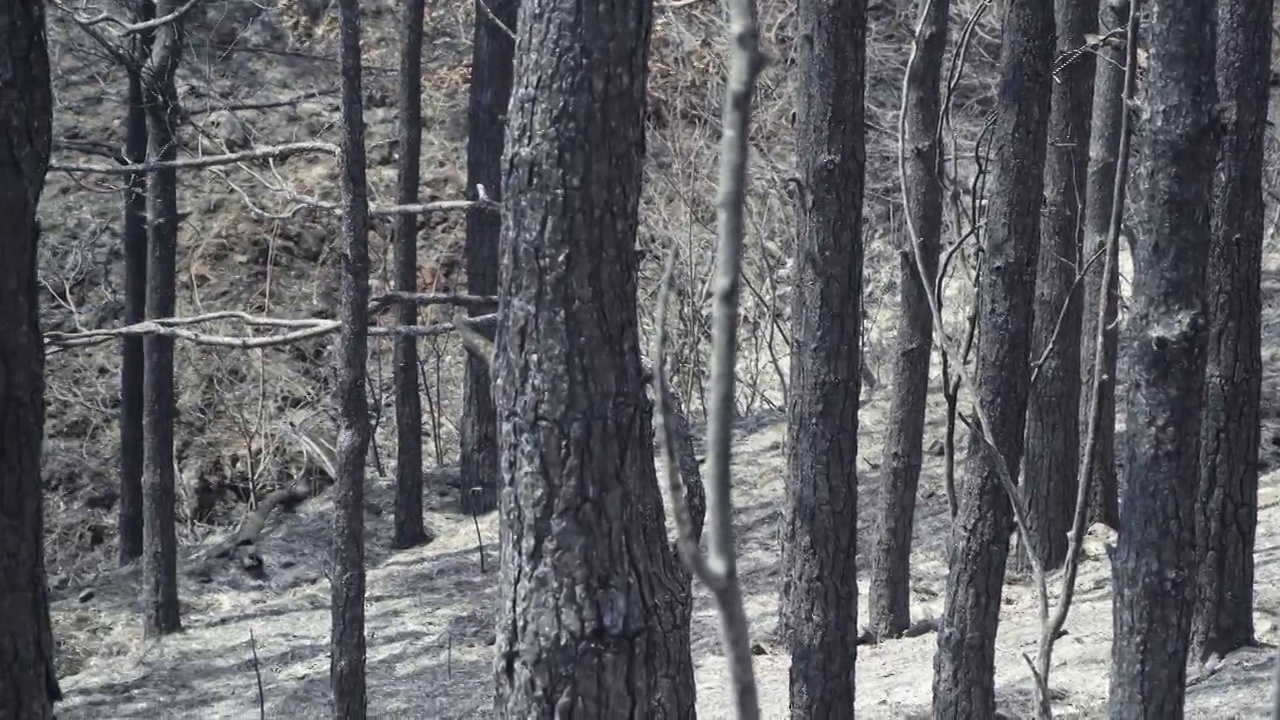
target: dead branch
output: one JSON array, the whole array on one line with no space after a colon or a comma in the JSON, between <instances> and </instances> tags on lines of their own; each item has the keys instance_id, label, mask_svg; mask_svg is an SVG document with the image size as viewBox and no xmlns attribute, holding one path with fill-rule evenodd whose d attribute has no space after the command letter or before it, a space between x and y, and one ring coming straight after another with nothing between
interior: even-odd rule
<instances>
[{"instance_id":1,"label":"dead branch","mask_svg":"<svg viewBox=\"0 0 1280 720\"><path fill-rule=\"evenodd\" d=\"M244 349L276 347L325 336L341 330L341 321L325 319L287 319L256 316L237 311L224 311L191 317L154 319L118 328L76 332L49 332L45 334L45 346L50 354L70 348L92 346L128 336L157 336L182 340L199 345ZM253 327L263 327L287 331L280 334L259 336L233 336L209 334L187 329L191 325L207 323L216 320L234 320ZM448 334L456 329L454 323L439 323L425 326L375 326L369 328L369 335L431 337ZM469 318L472 325L496 322L497 314Z\"/></svg>"},{"instance_id":2,"label":"dead branch","mask_svg":"<svg viewBox=\"0 0 1280 720\"><path fill-rule=\"evenodd\" d=\"M414 293L399 291L390 291L374 297L370 304L370 313L376 313L393 304L409 304L421 307L437 305L446 305L471 309L478 309L495 308L498 302L497 297L462 294L434 293Z\"/></svg>"},{"instance_id":3,"label":"dead branch","mask_svg":"<svg viewBox=\"0 0 1280 720\"><path fill-rule=\"evenodd\" d=\"M190 0L169 14L143 22L135 23L128 23L109 13L104 12L88 18L77 15L76 12L57 0L52 0L51 4L57 9L65 14L81 27L87 29L106 23L116 25L115 33L120 36L128 36L156 29L164 25L180 20L203 0Z\"/></svg>"},{"instance_id":4,"label":"dead branch","mask_svg":"<svg viewBox=\"0 0 1280 720\"><path fill-rule=\"evenodd\" d=\"M82 165L54 163L50 165L50 170L74 173L89 173L115 175L126 175L151 172L162 169L193 169L229 165L249 161L267 159L285 160L299 154L320 154L338 156L339 149L337 145L325 142L311 141L269 146L231 153L183 158L171 161L151 161L139 164L103 165Z\"/></svg>"},{"instance_id":5,"label":"dead branch","mask_svg":"<svg viewBox=\"0 0 1280 720\"><path fill-rule=\"evenodd\" d=\"M185 113L188 117L224 111L239 111L271 109L293 105L309 100L334 95L340 90L340 86L332 86L325 88L299 93L282 99L271 101L265 101L216 104L207 104L203 107L194 109L184 108Z\"/></svg>"},{"instance_id":6,"label":"dead branch","mask_svg":"<svg viewBox=\"0 0 1280 720\"><path fill-rule=\"evenodd\" d=\"M737 574L732 516L730 465L741 270L745 231L743 210L746 192L750 111L756 79L767 61L759 48L755 0L733 0L729 3L731 52L722 116L723 124L717 209L717 266L714 282L714 293L711 397L707 413L708 476L707 509L710 520L707 555L703 555L694 538L688 503L681 501L681 489L674 478L674 435L669 422L662 421L669 462L668 475L678 532L677 546L687 566L712 592L720 611L722 640L728 659L737 717L743 720L756 720L759 716L758 693L753 671L749 629ZM654 370L658 383L657 396L664 418L671 409L664 361L665 343L665 303L674 266L674 252L667 260L659 304L660 316Z\"/></svg>"}]
</instances>

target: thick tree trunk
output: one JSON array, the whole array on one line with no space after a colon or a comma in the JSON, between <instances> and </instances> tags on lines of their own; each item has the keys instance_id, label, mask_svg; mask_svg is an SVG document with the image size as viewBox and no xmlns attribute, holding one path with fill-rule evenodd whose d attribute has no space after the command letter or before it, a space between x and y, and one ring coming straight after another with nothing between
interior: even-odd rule
<instances>
[{"instance_id":1,"label":"thick tree trunk","mask_svg":"<svg viewBox=\"0 0 1280 720\"><path fill-rule=\"evenodd\" d=\"M45 35L44 3L39 0L15 0L0 4L0 219L0 377L0 529L0 718L52 718L54 702L61 699L55 672L43 552L43 487L40 470L44 423L44 350L39 324L37 253L39 238L37 211L51 152L52 96L49 59Z\"/></svg>"},{"instance_id":2,"label":"thick tree trunk","mask_svg":"<svg viewBox=\"0 0 1280 720\"><path fill-rule=\"evenodd\" d=\"M1263 175L1270 73L1272 1L1223 0L1218 4L1217 91L1225 109L1226 123L1214 173L1212 239L1207 276L1209 335L1204 386L1196 522L1197 593L1191 643L1197 659L1224 654L1253 642L1254 543L1257 519L1258 457L1260 439L1261 347L1261 267L1264 224Z\"/></svg>"},{"instance_id":3,"label":"thick tree trunk","mask_svg":"<svg viewBox=\"0 0 1280 720\"><path fill-rule=\"evenodd\" d=\"M337 468L331 556L331 654L330 677L334 719L363 718L366 712L365 642L364 499L365 463L370 437L370 423L366 391L369 282L368 209L360 43L359 0L339 0L343 136L342 140L341 187L344 211L342 228L344 251L339 313L343 325L338 337L335 402L338 417Z\"/></svg>"},{"instance_id":4,"label":"thick tree trunk","mask_svg":"<svg viewBox=\"0 0 1280 720\"><path fill-rule=\"evenodd\" d=\"M504 28L514 29L519 0L477 0L473 38L472 72L468 118L467 174L469 192L476 192L477 185L482 185L491 199L500 200L504 138L508 105L511 92L515 42ZM475 513L492 511L497 505L498 463L497 419L487 362L468 354L464 390L464 410L460 431L463 508ZM499 254L502 220L497 213L481 211L467 214L465 260L469 294L494 296L498 291ZM471 309L470 315L482 314L483 310Z\"/></svg>"},{"instance_id":5,"label":"thick tree trunk","mask_svg":"<svg viewBox=\"0 0 1280 720\"><path fill-rule=\"evenodd\" d=\"M617 0L584 8L574 0L525 0L520 9L513 98L506 139L499 325L494 366L502 479L502 606L497 628L496 712L503 717L684 718L694 714L694 684L689 642L687 579L668 541L654 467L652 409L647 401L638 346L636 233L643 164L647 57L652 15L651 0Z\"/></svg>"},{"instance_id":6,"label":"thick tree trunk","mask_svg":"<svg viewBox=\"0 0 1280 720\"><path fill-rule=\"evenodd\" d=\"M994 149L986 219L985 251L982 258L974 394L992 425L986 429L1015 480L1021 459L1030 370L1029 360L1050 94L1050 61L1054 24L1052 6L1046 2L1009 3L1003 19L1003 42L1000 57L1000 90L994 136L1003 139ZM934 681L933 716L937 718L994 718L994 652L1009 539L1013 526L1010 500L1000 480L999 458L971 431L968 456L959 492L959 507L953 530L945 609L939 629Z\"/></svg>"},{"instance_id":7,"label":"thick tree trunk","mask_svg":"<svg viewBox=\"0 0 1280 720\"><path fill-rule=\"evenodd\" d=\"M123 338L120 377L121 392L120 423L120 503L118 510L119 562L123 567L140 557L143 551L143 496L142 485L145 435L143 431L144 405L144 339L140 335ZM124 194L123 241L125 261L125 325L132 325L145 320L148 240L147 217L147 173L137 172L127 176ZM125 161L131 164L140 164L146 161L148 138L146 98L143 85L142 66L151 48L151 33L140 33L130 56L137 59L138 67L128 69L125 151ZM154 16L154 3L144 2L137 17L144 21Z\"/></svg>"},{"instance_id":8,"label":"thick tree trunk","mask_svg":"<svg viewBox=\"0 0 1280 720\"><path fill-rule=\"evenodd\" d=\"M175 523L175 475L173 451L176 404L174 381L174 339L148 335L144 341L144 519L143 598L144 632L149 636L167 634L181 630L177 585L177 547ZM150 318L172 318L176 310L176 259L178 234L177 169L169 168L154 171L148 179L149 255L147 264L146 309ZM151 56L143 76L148 95L149 156L162 162L176 159L180 112L174 80L181 55L184 32L180 21L167 23L157 30ZM155 8L161 17L177 10L177 0L161 0Z\"/></svg>"},{"instance_id":9,"label":"thick tree trunk","mask_svg":"<svg viewBox=\"0 0 1280 720\"><path fill-rule=\"evenodd\" d=\"M1083 255L1088 257L1105 247L1109 230L1122 114L1125 55L1121 44L1109 43L1098 51L1095 72L1084 227ZM1103 345L1103 378L1099 400L1101 406L1091 469L1088 523L1102 522L1114 528L1119 526L1115 458L1115 387L1118 331L1116 327L1118 291L1116 272L1106 290L1107 296L1106 323L1101 338ZM1090 267L1084 278L1084 311L1081 325L1080 372L1082 387L1092 387L1095 349L1099 338L1096 309L1103 289L1103 262ZM1129 6L1127 0L1103 0L1100 7L1101 32L1126 26ZM1081 396L1079 427L1087 427L1089 398L1087 393ZM1081 446L1080 457L1090 450Z\"/></svg>"},{"instance_id":10,"label":"thick tree trunk","mask_svg":"<svg viewBox=\"0 0 1280 720\"><path fill-rule=\"evenodd\" d=\"M1080 262L1094 74L1094 54L1075 52L1085 44L1084 35L1097 29L1098 0L1055 0L1059 77L1053 82L1044 183L1045 204L1038 264L1031 357L1043 360L1029 395L1022 477L1029 535L1026 552L1035 551L1046 569L1059 567L1065 558L1075 503L1080 440L1080 363L1082 299L1076 280Z\"/></svg>"},{"instance_id":11,"label":"thick tree trunk","mask_svg":"<svg viewBox=\"0 0 1280 720\"><path fill-rule=\"evenodd\" d=\"M866 7L864 0L801 0L798 10L801 31L796 139L800 179L803 185L798 222L788 434L788 478L783 525L784 582L782 607L790 656L790 709L795 718L826 717L854 707L857 634L856 534L857 530L857 430L861 381L862 199L865 167L864 94Z\"/></svg>"},{"instance_id":12,"label":"thick tree trunk","mask_svg":"<svg viewBox=\"0 0 1280 720\"><path fill-rule=\"evenodd\" d=\"M393 547L407 548L421 543L429 538L423 515L422 427L417 339L409 335L400 335L394 340L394 377L396 400L397 456ZM424 0L404 0L400 65L400 99L398 178L398 203L411 204L418 202L422 127L421 71ZM417 256L418 215L399 214L396 221L396 289L405 292L417 292ZM397 311L399 325L417 325L419 314L416 305L402 302Z\"/></svg>"},{"instance_id":13,"label":"thick tree trunk","mask_svg":"<svg viewBox=\"0 0 1280 720\"><path fill-rule=\"evenodd\" d=\"M1156 0L1150 16L1147 88L1142 115L1138 214L1134 242L1134 276L1130 319L1132 374L1126 395L1126 460L1119 536L1113 561L1114 619L1109 714L1112 718L1183 716L1187 653L1195 584L1194 526L1205 353L1209 319L1204 274L1210 255L1211 181L1214 167L1215 121L1214 47L1215 3L1211 0Z\"/></svg>"},{"instance_id":14,"label":"thick tree trunk","mask_svg":"<svg viewBox=\"0 0 1280 720\"><path fill-rule=\"evenodd\" d=\"M911 247L899 248L900 281L896 349L892 368L893 388L885 447L886 466L881 487L882 500L871 558L867 627L872 638L897 637L910 626L910 559L916 495L922 462L922 445L929 377L933 327L926 289L918 272ZM942 189L938 174L941 71L947 43L949 0L922 0L916 4L928 10L914 65L906 82L907 104L906 129L912 143L906 149L905 169L910 208L929 283L936 276L941 229Z\"/></svg>"}]
</instances>

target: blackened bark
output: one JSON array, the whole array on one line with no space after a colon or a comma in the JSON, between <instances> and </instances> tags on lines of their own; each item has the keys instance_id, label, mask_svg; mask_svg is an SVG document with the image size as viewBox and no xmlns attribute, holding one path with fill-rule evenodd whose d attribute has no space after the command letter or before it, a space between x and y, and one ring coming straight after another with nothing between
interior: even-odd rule
<instances>
[{"instance_id":1,"label":"blackened bark","mask_svg":"<svg viewBox=\"0 0 1280 720\"><path fill-rule=\"evenodd\" d=\"M174 383L174 339L151 335L144 339L144 494L143 613L145 634L153 637L181 630L177 585L177 547L175 523L175 475L173 450L176 403ZM178 234L177 171L171 167L152 172L147 182L147 210L149 218L146 307L149 318L173 318L176 308L176 259ZM184 35L181 21L167 23L158 29L143 77L147 93L149 156L158 161L171 161L177 158L177 130L181 117L174 79L183 47ZM175 11L180 3L175 0L159 0L155 10L161 17Z\"/></svg>"},{"instance_id":2,"label":"blackened bark","mask_svg":"<svg viewBox=\"0 0 1280 720\"><path fill-rule=\"evenodd\" d=\"M1109 230L1122 116L1125 54L1121 44L1109 43L1098 50L1095 72L1084 227L1083 255L1089 256L1105 247ZM1101 338L1103 345L1103 377L1099 397L1100 411L1091 469L1088 523L1101 522L1118 529L1118 500L1115 460L1115 387L1118 335L1117 327L1118 273L1114 273L1107 288L1105 326ZM1103 263L1095 263L1085 275L1080 347L1080 376L1083 387L1092 387L1095 349L1099 338L1096 309L1103 289ZM1129 3L1125 0L1103 0L1100 9L1101 32L1126 26ZM1081 397L1079 427L1088 427L1089 397L1085 392ZM1090 450L1081 446L1080 457Z\"/></svg>"},{"instance_id":3,"label":"blackened bark","mask_svg":"<svg viewBox=\"0 0 1280 720\"><path fill-rule=\"evenodd\" d=\"M39 324L37 253L39 234L37 210L51 154L52 94L43 2L39 0L16 0L0 4L0 219L0 366L0 718L52 718L54 702L61 699L55 671L43 551L43 508L41 462L44 422L44 349Z\"/></svg>"},{"instance_id":4,"label":"blackened bark","mask_svg":"<svg viewBox=\"0 0 1280 720\"><path fill-rule=\"evenodd\" d=\"M1004 140L994 147L986 220L985 250L982 259L974 394L992 425L985 428L1015 479L1020 464L1030 372L1030 350L1050 94L1050 57L1053 46L1054 20L1052 6L1046 2L1007 3L1000 60L1000 88L994 136ZM1012 519L1010 500L1000 480L999 459L972 431L952 537L945 609L939 628L934 682L933 717L938 718L994 718L994 650Z\"/></svg>"},{"instance_id":5,"label":"blackened bark","mask_svg":"<svg viewBox=\"0 0 1280 720\"><path fill-rule=\"evenodd\" d=\"M500 200L503 149L507 110L511 91L515 42L501 26L514 29L519 0L477 0L473 36L472 72L468 116L467 173L469 193L482 184L491 199ZM487 363L468 354L464 390L464 411L460 430L461 462L464 509L475 513L488 512L496 507L499 472L498 461L497 418ZM469 212L466 223L465 261L469 294L494 296L498 291L499 254L502 220L498 213ZM473 309L469 313L476 316L484 311ZM493 15L486 13L482 3Z\"/></svg>"},{"instance_id":6,"label":"blackened bark","mask_svg":"<svg viewBox=\"0 0 1280 720\"><path fill-rule=\"evenodd\" d=\"M497 713L504 717L693 717L694 681L689 642L687 578L668 541L653 459L653 431L638 347L636 234L645 142L643 124L652 0L614 0L584 6L575 0L528 0L521 4L513 92L506 141L500 284L500 320L496 340L494 390L500 418L502 572L495 670Z\"/></svg>"},{"instance_id":7,"label":"blackened bark","mask_svg":"<svg viewBox=\"0 0 1280 720\"><path fill-rule=\"evenodd\" d=\"M141 556L143 549L142 481L144 446L143 420L144 340L140 335L123 338L120 378L121 392L120 425L120 499L118 525L120 566L126 565ZM147 234L146 219L146 174L140 172L127 175L124 200L123 240L125 260L125 325L131 325L145 320ZM146 115L140 71L129 71L125 152L127 163L139 164L145 161L147 141Z\"/></svg>"},{"instance_id":8,"label":"blackened bark","mask_svg":"<svg viewBox=\"0 0 1280 720\"><path fill-rule=\"evenodd\" d=\"M144 448L144 340L141 335L122 338L120 432L120 496L118 512L119 562L122 567L140 557L143 551L143 494L142 487ZM125 325L132 325L145 320L148 240L147 217L147 175L140 172L126 176L122 232L125 264ZM132 37L128 56L137 64L126 67L127 77L125 161L130 164L140 164L146 161L148 139L146 97L143 82L143 66L151 52L154 32L142 32ZM138 5L136 20L145 21L154 18L155 4L146 0Z\"/></svg>"},{"instance_id":9,"label":"blackened bark","mask_svg":"<svg viewBox=\"0 0 1280 720\"><path fill-rule=\"evenodd\" d=\"M342 169L341 188L344 210L342 229L344 244L339 313L343 325L338 337L336 402L338 418L337 467L331 560L331 655L330 680L334 719L364 718L367 708L365 665L366 654L365 625L364 510L365 461L370 439L370 423L366 391L369 282L368 209L360 43L359 0L339 0L342 101Z\"/></svg>"},{"instance_id":10,"label":"blackened bark","mask_svg":"<svg viewBox=\"0 0 1280 720\"><path fill-rule=\"evenodd\" d=\"M861 380L862 200L865 168L864 97L866 10L865 0L801 0L797 9L801 33L798 62L800 75L796 123L797 160L803 189L796 246L788 439L788 477L783 518L783 617L790 656L790 711L795 718L828 717L854 707L857 634L856 534L857 530L857 431Z\"/></svg>"},{"instance_id":11,"label":"blackened bark","mask_svg":"<svg viewBox=\"0 0 1280 720\"><path fill-rule=\"evenodd\" d=\"M1136 232L1133 240L1134 274L1130 320L1132 371L1126 395L1126 457L1120 532L1113 559L1114 617L1109 713L1111 718L1182 717L1185 697L1185 667L1195 585L1194 531L1205 351L1209 331L1204 272L1210 256L1210 216L1215 137L1213 111L1216 100L1214 69L1216 12L1213 0L1156 0L1150 16L1147 88L1142 115Z\"/></svg>"},{"instance_id":12,"label":"blackened bark","mask_svg":"<svg viewBox=\"0 0 1280 720\"><path fill-rule=\"evenodd\" d=\"M871 558L867 627L872 638L897 637L910 626L910 558L916 495L922 462L922 444L929 377L933 327L926 289L921 281L911 247L899 249L900 282L896 348L892 366L893 388L885 447L886 466L881 487L882 500ZM927 9L915 62L906 81L907 105L906 130L912 144L906 148L905 171L913 222L929 283L936 274L941 227L942 189L938 174L941 71L947 43L949 0L920 0L922 12Z\"/></svg>"},{"instance_id":13,"label":"blackened bark","mask_svg":"<svg viewBox=\"0 0 1280 720\"><path fill-rule=\"evenodd\" d=\"M1055 0L1058 75L1052 89L1044 183L1045 204L1037 272L1032 348L1032 358L1043 359L1028 400L1025 447L1022 474L1029 535L1026 552L1036 551L1045 570L1059 567L1065 558L1075 504L1080 441L1080 334L1082 326L1082 296L1076 281L1080 261L1094 74L1094 54L1077 50L1085 44L1084 35L1097 29L1098 0Z\"/></svg>"},{"instance_id":14,"label":"blackened bark","mask_svg":"<svg viewBox=\"0 0 1280 720\"><path fill-rule=\"evenodd\" d=\"M428 539L423 516L422 428L417 339L409 335L400 335L394 341L394 377L396 401L397 455L393 547L407 549ZM423 33L424 0L404 0L401 30L403 34L400 61L400 99L398 178L398 202L405 205L418 202L422 127L421 68ZM405 292L417 292L417 256L418 215L399 214L396 221L396 289ZM417 325L419 313L416 304L402 303L397 312L399 325Z\"/></svg>"},{"instance_id":15,"label":"blackened bark","mask_svg":"<svg viewBox=\"0 0 1280 720\"><path fill-rule=\"evenodd\" d=\"M1261 268L1264 225L1263 175L1270 71L1272 1L1223 0L1218 4L1217 92L1225 110L1226 125L1218 153L1213 194L1212 242L1207 273L1209 333L1204 386L1196 524L1197 593L1191 641L1198 660L1215 653L1220 656L1253 642L1254 543L1257 519L1258 457L1260 439L1261 345Z\"/></svg>"}]
</instances>

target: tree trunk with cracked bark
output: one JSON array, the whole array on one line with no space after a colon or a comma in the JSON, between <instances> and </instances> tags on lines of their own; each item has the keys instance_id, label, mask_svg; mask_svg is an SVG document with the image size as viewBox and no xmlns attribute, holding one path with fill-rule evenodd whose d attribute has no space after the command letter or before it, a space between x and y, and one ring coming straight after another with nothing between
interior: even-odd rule
<instances>
[{"instance_id":1,"label":"tree trunk with cracked bark","mask_svg":"<svg viewBox=\"0 0 1280 720\"><path fill-rule=\"evenodd\" d=\"M1116 327L1118 295L1118 273L1113 274L1107 288L1105 328L1099 336L1097 314L1092 310L1098 307L1103 281L1103 264L1095 263L1084 275L1084 312L1081 326L1080 353L1080 376L1083 387L1092 387L1095 349L1100 338L1103 343L1103 377L1099 396L1100 412L1091 470L1088 523L1102 522L1113 528L1119 528L1115 454L1115 385L1117 362L1118 331ZM1095 71L1084 228L1083 253L1086 257L1104 249L1109 231L1122 114L1125 110L1123 96L1125 54L1122 43L1106 43L1098 52ZM1102 0L1099 14L1102 33L1126 26L1129 6L1128 0ZM1083 393L1079 409L1080 427L1088 427L1089 397ZM1081 459L1088 449L1081 446Z\"/></svg>"},{"instance_id":2,"label":"tree trunk with cracked bark","mask_svg":"<svg viewBox=\"0 0 1280 720\"><path fill-rule=\"evenodd\" d=\"M972 430L953 531L944 614L940 621L933 687L933 717L941 718L995 717L994 651L1013 516L1010 499L1000 479L1001 457L1014 482L1020 465L1030 373L1030 354L1051 79L1050 66L1055 18L1048 2L1015 2L1006 4L999 66L1000 82L994 137L1002 139L993 152L983 257L973 393L992 425L984 429L998 448L1000 458Z\"/></svg>"},{"instance_id":3,"label":"tree trunk with cracked bark","mask_svg":"<svg viewBox=\"0 0 1280 720\"><path fill-rule=\"evenodd\" d=\"M177 544L175 522L176 487L173 448L177 412L174 382L174 339L150 334L144 338L144 383L143 602L144 632L149 637L181 631L177 581ZM149 222L146 296L146 310L149 318L172 318L176 311L176 262L179 227L176 168L164 168L152 171L147 180L147 210ZM185 38L181 19L162 24L156 31L150 58L144 68L143 79L147 94L149 157L160 162L177 159L178 129L181 119L175 80ZM156 13L162 17L178 10L178 0L161 0L156 5Z\"/></svg>"},{"instance_id":4,"label":"tree trunk with cracked bark","mask_svg":"<svg viewBox=\"0 0 1280 720\"><path fill-rule=\"evenodd\" d=\"M1044 183L1045 207L1041 228L1031 358L1043 360L1028 399L1022 478L1030 539L1023 553L1035 551L1046 569L1058 568L1065 559L1075 503L1080 442L1080 358L1083 305L1077 275L1081 264L1082 237L1094 75L1094 54L1077 50L1085 45L1084 35L1095 30L1098 17L1098 0L1055 0L1058 75L1052 89Z\"/></svg>"},{"instance_id":5,"label":"tree trunk with cracked bark","mask_svg":"<svg viewBox=\"0 0 1280 720\"><path fill-rule=\"evenodd\" d=\"M863 266L862 216L865 158L864 114L866 11L865 0L801 0L797 9L801 31L798 63L800 82L795 130L801 186L796 246L788 439L788 472L783 524L783 621L790 656L790 710L795 718L824 717L854 707L857 636L856 534L857 530L857 438L861 375L862 278Z\"/></svg>"},{"instance_id":6,"label":"tree trunk with cracked bark","mask_svg":"<svg viewBox=\"0 0 1280 720\"><path fill-rule=\"evenodd\" d=\"M144 419L144 338L140 336L123 337L120 376L120 493L118 513L119 564L124 567L143 554L143 463L145 450ZM125 325L133 325L145 321L148 241L147 214L147 173L137 172L126 176L122 232L125 266ZM143 84L143 66L152 49L153 33L143 32L132 37L128 55L135 64L126 68L128 78L125 126L125 161L132 165L146 162L148 140L146 95ZM141 2L136 17L137 22L154 18L154 2Z\"/></svg>"},{"instance_id":7,"label":"tree trunk with cracked bark","mask_svg":"<svg viewBox=\"0 0 1280 720\"><path fill-rule=\"evenodd\" d=\"M504 135L512 82L515 42L506 32L515 26L519 0L477 0L473 38L472 72L468 118L467 171L469 193L477 192L477 186L482 184L489 198L500 200ZM464 389L464 409L460 431L463 508L474 513L487 512L496 508L499 474L496 408L494 404L488 364L468 353ZM498 291L499 248L502 226L502 216L488 211L472 211L466 219L465 259L468 293L475 295L496 295ZM484 310L472 309L470 315L482 314Z\"/></svg>"},{"instance_id":8,"label":"tree trunk with cracked bark","mask_svg":"<svg viewBox=\"0 0 1280 720\"><path fill-rule=\"evenodd\" d=\"M1113 718L1183 716L1187 657L1196 576L1194 531L1203 384L1209 316L1204 273L1210 257L1211 188L1216 142L1214 62L1216 13L1214 0L1155 0L1147 35L1150 51L1141 121L1137 215L1133 242L1134 276L1129 325L1132 373L1126 395L1126 460L1119 536L1113 558L1114 618L1109 714Z\"/></svg>"},{"instance_id":9,"label":"tree trunk with cracked bark","mask_svg":"<svg viewBox=\"0 0 1280 720\"><path fill-rule=\"evenodd\" d=\"M882 502L871 556L867 627L871 638L897 637L910 626L910 559L916 497L922 462L922 447L932 348L933 322L926 289L918 271L911 247L899 248L899 316L892 372L893 388L885 447L886 466L881 487ZM932 282L937 272L943 200L939 171L940 82L947 41L950 0L920 0L924 34L917 46L916 62L906 82L907 104L906 131L912 140L905 159L909 204L927 274L926 282Z\"/></svg>"},{"instance_id":10,"label":"tree trunk with cracked bark","mask_svg":"<svg viewBox=\"0 0 1280 720\"><path fill-rule=\"evenodd\" d=\"M520 8L513 96L506 138L499 324L494 365L502 479L502 605L497 629L496 712L503 717L691 717L694 712L694 677L690 653L688 580L668 540L653 458L652 409L646 396L639 349L636 239L645 142L643 124L652 0L617 0L584 8L574 0L526 0Z\"/></svg>"},{"instance_id":11,"label":"tree trunk with cracked bark","mask_svg":"<svg viewBox=\"0 0 1280 720\"><path fill-rule=\"evenodd\" d=\"M44 346L39 324L37 253L40 236L37 212L52 149L52 89L42 0L13 0L0 4L0 219L0 376L0 556L0 718L52 718L54 701L62 699L56 676L43 551L43 484L40 470L44 425Z\"/></svg>"},{"instance_id":12,"label":"tree trunk with cracked bark","mask_svg":"<svg viewBox=\"0 0 1280 720\"><path fill-rule=\"evenodd\" d=\"M403 334L394 340L393 360L396 401L397 454L393 547L408 548L428 540L430 536L424 524L423 507L422 424L417 338ZM400 94L398 181L398 203L408 205L418 202L419 189L422 123L421 73L424 0L403 0L402 41L399 72ZM417 256L418 215L403 213L396 217L395 237L397 241L395 275L397 291L416 292L418 275ZM417 325L419 317L417 306L410 303L401 303L397 311L399 325Z\"/></svg>"},{"instance_id":13,"label":"tree trunk with cracked bark","mask_svg":"<svg viewBox=\"0 0 1280 720\"><path fill-rule=\"evenodd\" d=\"M330 576L331 590L331 647L330 683L333 718L364 718L367 708L365 667L366 653L365 627L364 508L365 465L371 430L366 391L369 283L370 263L368 245L369 224L363 108L359 0L339 0L342 103L341 191L344 212L342 227L344 246L339 315L343 324L338 336L335 401L338 419L338 431Z\"/></svg>"},{"instance_id":14,"label":"tree trunk with cracked bark","mask_svg":"<svg viewBox=\"0 0 1280 720\"><path fill-rule=\"evenodd\" d=\"M1220 0L1218 5L1217 92L1225 110L1225 125L1214 174L1212 234L1207 277L1209 335L1204 385L1196 524L1197 593L1191 639L1195 660L1225 654L1253 642L1254 542L1257 522L1258 458L1260 440L1261 348L1261 271L1264 219L1263 180L1270 73L1272 0Z\"/></svg>"}]
</instances>

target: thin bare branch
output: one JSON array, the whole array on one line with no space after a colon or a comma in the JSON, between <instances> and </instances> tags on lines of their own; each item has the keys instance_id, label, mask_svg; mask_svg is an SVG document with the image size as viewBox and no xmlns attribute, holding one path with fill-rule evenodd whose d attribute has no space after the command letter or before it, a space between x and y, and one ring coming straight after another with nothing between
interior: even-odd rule
<instances>
[{"instance_id":1,"label":"thin bare branch","mask_svg":"<svg viewBox=\"0 0 1280 720\"><path fill-rule=\"evenodd\" d=\"M152 161L138 164L104 165L82 165L54 163L50 165L50 170L77 173L90 173L114 175L125 175L171 168L176 169L191 169L230 165L247 161L267 159L286 159L301 154L320 154L338 156L339 149L337 145L325 142L312 141L262 147L233 153L192 157L169 161Z\"/></svg>"},{"instance_id":2,"label":"thin bare branch","mask_svg":"<svg viewBox=\"0 0 1280 720\"><path fill-rule=\"evenodd\" d=\"M143 22L135 23L128 23L109 13L104 12L92 17L84 17L57 0L51 0L52 5L72 19L79 26L86 29L109 23L115 26L114 32L120 36L128 36L152 30L181 19L203 0L190 0L169 14Z\"/></svg>"}]
</instances>

